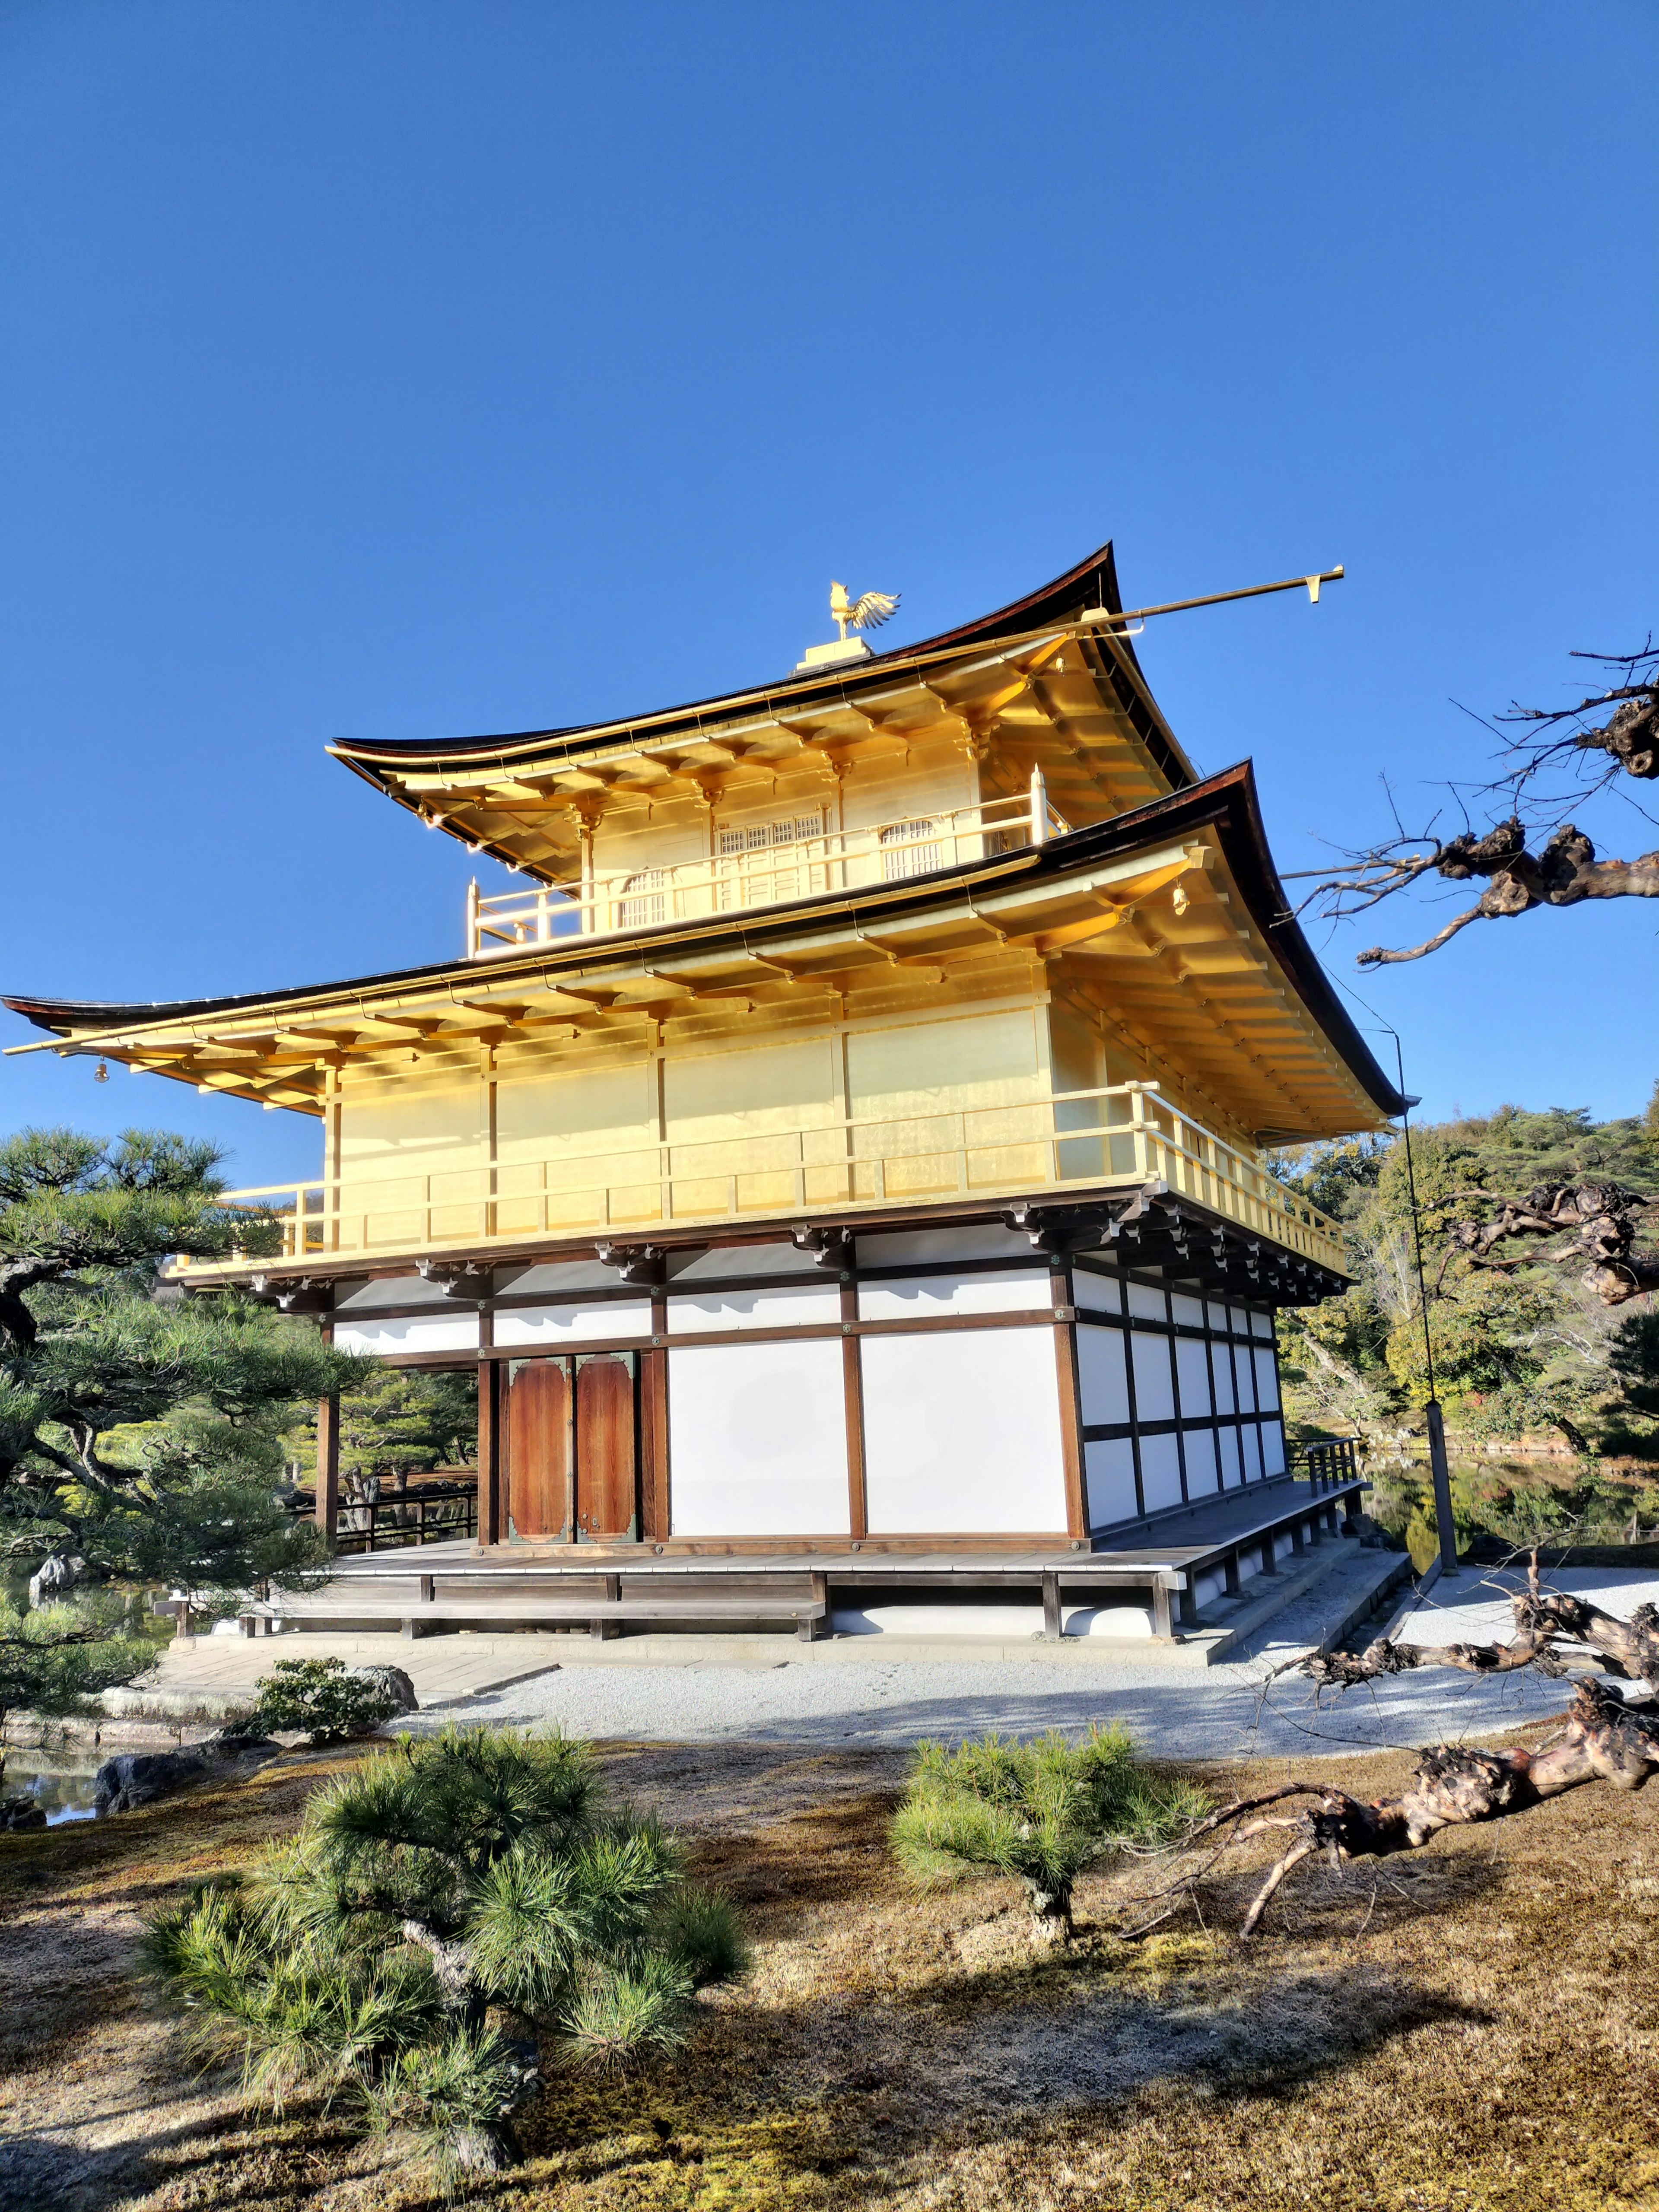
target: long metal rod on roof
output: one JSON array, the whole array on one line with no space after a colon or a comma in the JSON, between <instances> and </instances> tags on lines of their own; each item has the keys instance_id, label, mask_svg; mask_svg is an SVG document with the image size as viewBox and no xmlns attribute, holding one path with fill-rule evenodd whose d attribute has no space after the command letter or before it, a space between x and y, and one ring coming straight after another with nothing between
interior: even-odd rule
<instances>
[{"instance_id":1,"label":"long metal rod on roof","mask_svg":"<svg viewBox=\"0 0 1659 2212\"><path fill-rule=\"evenodd\" d=\"M1308 590L1311 602L1317 604L1322 584L1344 579L1345 568L1340 564L1329 571L1156 605L1115 612L1104 607L1083 611L1075 619L1084 623L1116 627L1158 616L1304 587Z\"/></svg>"}]
</instances>

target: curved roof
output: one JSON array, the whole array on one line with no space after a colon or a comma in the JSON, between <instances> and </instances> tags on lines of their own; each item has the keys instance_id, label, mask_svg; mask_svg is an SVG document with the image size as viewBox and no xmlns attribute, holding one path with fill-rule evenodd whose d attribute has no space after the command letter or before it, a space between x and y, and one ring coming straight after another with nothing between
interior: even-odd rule
<instances>
[{"instance_id":1,"label":"curved roof","mask_svg":"<svg viewBox=\"0 0 1659 2212\"><path fill-rule=\"evenodd\" d=\"M572 749L615 730L664 736L752 702L779 700L798 708L845 697L872 677L884 680L894 669L940 654L954 654L1012 639L1071 620L1091 607L1123 611L1111 539L1063 574L1004 607L934 636L823 672L789 677L765 686L592 725L557 726L508 733L406 739L337 741L327 750L377 781L373 765L422 767L481 753L507 756L527 747L541 753L566 744ZM1117 641L1151 704L1150 692L1126 638ZM1171 783L1191 781L1183 763L1172 762ZM1148 735L1157 714L1154 708L1140 733Z\"/></svg>"}]
</instances>

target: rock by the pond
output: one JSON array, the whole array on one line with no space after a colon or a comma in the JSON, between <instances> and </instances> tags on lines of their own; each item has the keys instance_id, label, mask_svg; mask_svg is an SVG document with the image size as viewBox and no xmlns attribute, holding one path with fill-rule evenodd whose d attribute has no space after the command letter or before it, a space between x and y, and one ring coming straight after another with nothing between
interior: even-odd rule
<instances>
[{"instance_id":1,"label":"rock by the pond","mask_svg":"<svg viewBox=\"0 0 1659 2212\"><path fill-rule=\"evenodd\" d=\"M94 1807L100 1814L133 1810L202 1781L209 1772L210 1760L198 1753L169 1752L121 1753L102 1763L94 1781Z\"/></svg>"},{"instance_id":2,"label":"rock by the pond","mask_svg":"<svg viewBox=\"0 0 1659 2212\"><path fill-rule=\"evenodd\" d=\"M351 1679L372 1683L392 1704L396 1711L404 1713L418 1711L419 1705L411 1678L404 1669L391 1664L375 1664L350 1669Z\"/></svg>"},{"instance_id":3,"label":"rock by the pond","mask_svg":"<svg viewBox=\"0 0 1659 2212\"><path fill-rule=\"evenodd\" d=\"M0 1832L19 1832L46 1828L48 1822L46 1809L30 1795L25 1793L0 1798Z\"/></svg>"},{"instance_id":4,"label":"rock by the pond","mask_svg":"<svg viewBox=\"0 0 1659 2212\"><path fill-rule=\"evenodd\" d=\"M82 1580L86 1572L87 1561L80 1555L68 1556L52 1555L46 1559L31 1578L27 1588L31 1607L38 1607L63 1597Z\"/></svg>"}]
</instances>

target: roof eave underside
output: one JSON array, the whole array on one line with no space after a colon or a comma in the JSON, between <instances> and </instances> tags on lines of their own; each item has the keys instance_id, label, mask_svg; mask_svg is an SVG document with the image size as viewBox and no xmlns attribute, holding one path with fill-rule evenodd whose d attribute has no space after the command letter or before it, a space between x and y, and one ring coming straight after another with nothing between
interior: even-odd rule
<instances>
[{"instance_id":1,"label":"roof eave underside","mask_svg":"<svg viewBox=\"0 0 1659 2212\"><path fill-rule=\"evenodd\" d=\"M1282 975L1316 1035L1378 1116L1399 1114L1403 1103L1358 1032L1288 908L1267 847L1249 763L1126 816L974 868L946 872L857 896L836 891L789 907L737 912L728 919L668 924L620 939L568 940L573 957L560 963L544 948L485 961L446 963L297 990L145 1006L107 1006L9 996L3 1003L39 1027L74 1045L146 1065L143 1040L185 1026L199 1035L266 1017L278 1028L325 1027L329 1016L391 1027L422 1028L410 1009L425 1000L489 1011L528 991L557 998L609 989L605 977L665 975L767 961L788 977L785 941L914 931L994 898L1045 896L1103 869L1120 874L1160 852L1192 854L1183 841L1212 838L1250 921L1247 935ZM1206 988L1201 967L1183 967L1182 945L1166 921L1157 947L1164 981L1200 1000ZM262 1093L228 1079L220 1086L250 1097ZM1037 933L1035 957L1056 953ZM1273 1137L1296 1135L1290 1115ZM270 1103L301 1105L300 1098L277 1095ZM1067 939L1089 933L1074 927L1061 934Z\"/></svg>"}]
</instances>

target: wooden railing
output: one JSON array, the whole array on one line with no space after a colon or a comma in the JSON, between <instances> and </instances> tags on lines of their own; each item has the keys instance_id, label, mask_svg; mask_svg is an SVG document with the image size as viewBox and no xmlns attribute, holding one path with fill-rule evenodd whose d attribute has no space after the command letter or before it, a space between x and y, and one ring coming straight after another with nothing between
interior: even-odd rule
<instances>
[{"instance_id":1,"label":"wooden railing","mask_svg":"<svg viewBox=\"0 0 1659 2212\"><path fill-rule=\"evenodd\" d=\"M337 1554L376 1551L476 1537L478 1524L476 1474L465 1482L434 1483L364 1498L343 1497L339 1505L335 1547ZM296 1519L310 1520L314 1515L314 1497L301 1493L291 1508Z\"/></svg>"},{"instance_id":2,"label":"wooden railing","mask_svg":"<svg viewBox=\"0 0 1659 2212\"><path fill-rule=\"evenodd\" d=\"M549 886L483 896L474 883L468 892L466 957L488 957L572 935L588 937L627 933L655 924L789 902L811 896L972 864L1069 832L1070 824L1048 805L1039 770L1028 794L849 830L799 834L804 818L753 831L754 844L674 866L599 874L572 893Z\"/></svg>"},{"instance_id":3,"label":"wooden railing","mask_svg":"<svg viewBox=\"0 0 1659 2212\"><path fill-rule=\"evenodd\" d=\"M281 1227L283 1259L469 1245L564 1235L637 1233L655 1225L717 1224L804 1212L816 1218L915 1201L1064 1194L1079 1185L1164 1186L1249 1231L1340 1273L1346 1268L1340 1227L1239 1151L1179 1110L1152 1083L1128 1083L994 1105L824 1119L793 1128L720 1138L664 1140L618 1131L603 1148L429 1173L267 1187L226 1194L226 1203L270 1207ZM213 1264L176 1261L175 1276Z\"/></svg>"},{"instance_id":4,"label":"wooden railing","mask_svg":"<svg viewBox=\"0 0 1659 2212\"><path fill-rule=\"evenodd\" d=\"M1340 1437L1316 1441L1290 1443L1287 1446L1287 1471L1308 1480L1315 1495L1319 1495L1358 1478L1356 1437Z\"/></svg>"}]
</instances>

